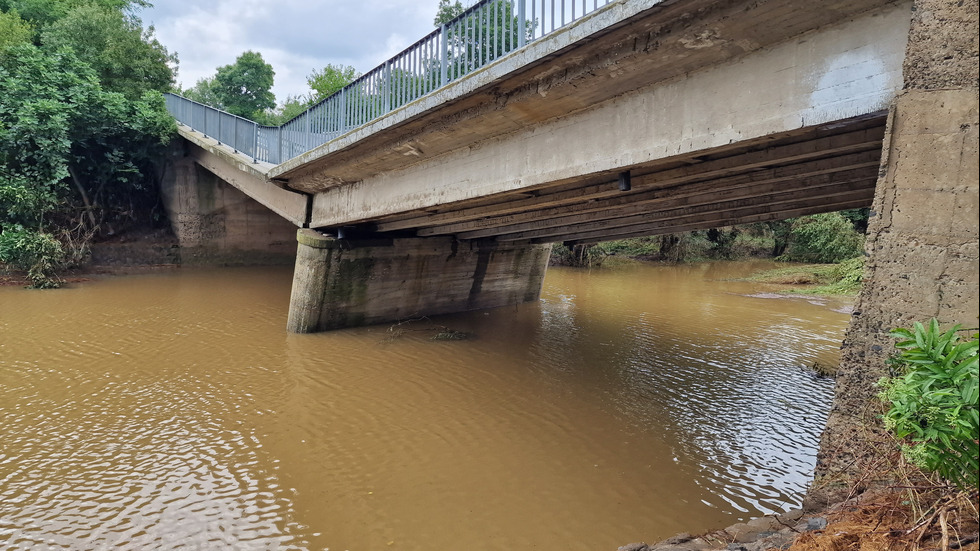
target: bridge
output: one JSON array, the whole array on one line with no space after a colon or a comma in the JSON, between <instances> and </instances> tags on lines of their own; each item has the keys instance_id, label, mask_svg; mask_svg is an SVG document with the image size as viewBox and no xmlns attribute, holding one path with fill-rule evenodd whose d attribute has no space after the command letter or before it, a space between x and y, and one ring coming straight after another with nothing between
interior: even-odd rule
<instances>
[{"instance_id":1,"label":"bridge","mask_svg":"<svg viewBox=\"0 0 980 551\"><path fill-rule=\"evenodd\" d=\"M600 2L593 0L489 0L481 3L282 128L269 128L174 97L167 98L183 137L163 187L164 197L183 250L205 254L296 254L288 330L309 332L537 299L552 242L583 243L757 221L870 205L865 281L843 344L835 401L818 458L819 496L832 496L862 466L862 436L877 423L866 406L892 347L889 329L929 318L976 327L980 297L980 222L977 0L625 0Z\"/></svg>"},{"instance_id":2,"label":"bridge","mask_svg":"<svg viewBox=\"0 0 980 551\"><path fill-rule=\"evenodd\" d=\"M282 127L267 127L173 96L167 97L184 142L163 191L181 244L291 253L298 246L288 329L308 332L536 300L552 243L578 244L777 219L875 204L869 237L870 275L890 295L896 273L908 268L908 243L924 244L921 283L931 296L977 297L977 99L975 13L932 0L771 1L745 0L485 0ZM975 324L975 308L931 300L925 313ZM909 313L891 305L893 319Z\"/></svg>"}]
</instances>

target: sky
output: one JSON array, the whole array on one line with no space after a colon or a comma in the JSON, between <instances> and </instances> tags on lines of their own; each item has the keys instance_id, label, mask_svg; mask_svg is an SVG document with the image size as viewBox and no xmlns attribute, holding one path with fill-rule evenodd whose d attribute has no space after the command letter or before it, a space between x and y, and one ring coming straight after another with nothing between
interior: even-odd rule
<instances>
[{"instance_id":1,"label":"sky","mask_svg":"<svg viewBox=\"0 0 980 551\"><path fill-rule=\"evenodd\" d=\"M154 7L141 9L137 14L145 26L154 25L156 38L172 53L176 52L179 59L177 81L184 89L192 86L201 78L213 76L217 67L234 63L239 55L248 50L258 51L275 70L274 94L279 103L289 95L306 94L309 90L305 80L308 74L329 64L352 66L362 73L369 71L432 31L439 0L211 0L153 0Z\"/></svg>"}]
</instances>

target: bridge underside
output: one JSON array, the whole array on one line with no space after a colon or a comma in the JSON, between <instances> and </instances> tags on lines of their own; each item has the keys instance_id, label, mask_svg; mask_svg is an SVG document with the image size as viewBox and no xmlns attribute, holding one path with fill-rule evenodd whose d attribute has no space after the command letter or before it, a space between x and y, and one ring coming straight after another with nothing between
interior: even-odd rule
<instances>
[{"instance_id":1,"label":"bridge underside","mask_svg":"<svg viewBox=\"0 0 980 551\"><path fill-rule=\"evenodd\" d=\"M355 227L362 235L407 232L420 236L453 236L459 239L492 239L503 242L521 241L533 243L563 242L576 244L781 219L822 212L871 206L878 174L886 114L878 113L847 120L633 166L627 171L611 171L563 180L518 191L381 218Z\"/></svg>"}]
</instances>

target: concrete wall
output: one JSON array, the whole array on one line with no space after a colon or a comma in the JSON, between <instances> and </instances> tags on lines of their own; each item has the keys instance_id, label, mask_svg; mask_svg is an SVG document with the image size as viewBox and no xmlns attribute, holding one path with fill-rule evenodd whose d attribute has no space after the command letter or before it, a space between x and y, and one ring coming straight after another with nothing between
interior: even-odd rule
<instances>
[{"instance_id":1,"label":"concrete wall","mask_svg":"<svg viewBox=\"0 0 980 551\"><path fill-rule=\"evenodd\" d=\"M293 263L296 247L294 225L203 168L191 157L180 157L174 160L162 187L164 203L171 221L171 225L180 245L180 262L185 264L249 265Z\"/></svg>"},{"instance_id":2,"label":"concrete wall","mask_svg":"<svg viewBox=\"0 0 980 551\"><path fill-rule=\"evenodd\" d=\"M976 328L978 324L980 297L978 230L980 224L978 146L978 1L916 0L908 48L904 64L906 88L891 107L881 169L868 232L865 282L843 344L835 400L818 456L817 479L810 497L813 505L838 497L876 457L874 442L888 440L881 437L876 381L887 373L885 360L895 352L894 341L887 333L894 328L935 317L946 326L957 323Z\"/></svg>"},{"instance_id":3,"label":"concrete wall","mask_svg":"<svg viewBox=\"0 0 980 551\"><path fill-rule=\"evenodd\" d=\"M449 238L419 238L363 241L338 240L308 229L300 229L297 234L298 246L287 329L292 332L304 333L401 320L421 316L504 306L536 300L539 296L551 249L550 245L519 245L471 241L459 242Z\"/></svg>"}]
</instances>

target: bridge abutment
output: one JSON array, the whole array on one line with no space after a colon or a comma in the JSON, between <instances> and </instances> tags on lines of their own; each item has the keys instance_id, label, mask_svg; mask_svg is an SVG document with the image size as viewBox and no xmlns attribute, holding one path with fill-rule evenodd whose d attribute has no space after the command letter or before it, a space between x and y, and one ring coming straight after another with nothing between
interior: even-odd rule
<instances>
[{"instance_id":1,"label":"bridge abutment","mask_svg":"<svg viewBox=\"0 0 980 551\"><path fill-rule=\"evenodd\" d=\"M978 181L978 130L977 1L956 3L937 0L917 0L904 67L905 89L894 101L890 110L866 246L867 258L864 284L843 343L834 404L820 446L815 483L809 496L812 507L837 499L849 491L858 479L867 479L870 466L878 459L875 441L889 442L882 432L876 382L888 373L886 359L896 351L889 330L935 317L946 326L959 323L968 328L977 327L980 280Z\"/></svg>"},{"instance_id":2,"label":"bridge abutment","mask_svg":"<svg viewBox=\"0 0 980 551\"><path fill-rule=\"evenodd\" d=\"M191 157L179 157L172 162L161 186L163 201L180 247L180 260L182 264L247 265L275 264L288 264L292 261L295 250L294 238L296 226L204 168Z\"/></svg>"},{"instance_id":3,"label":"bridge abutment","mask_svg":"<svg viewBox=\"0 0 980 551\"><path fill-rule=\"evenodd\" d=\"M298 248L287 325L289 332L305 333L402 320L414 317L512 305L535 300L539 297L552 246L472 241L457 241L451 238L407 238L354 240L336 239L306 228L297 231Z\"/></svg>"}]
</instances>

